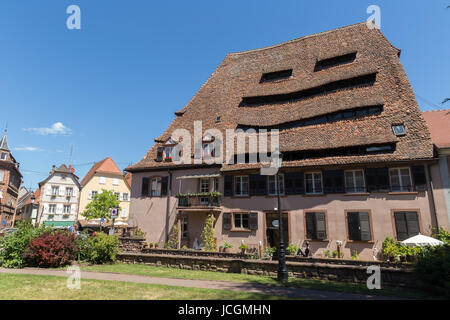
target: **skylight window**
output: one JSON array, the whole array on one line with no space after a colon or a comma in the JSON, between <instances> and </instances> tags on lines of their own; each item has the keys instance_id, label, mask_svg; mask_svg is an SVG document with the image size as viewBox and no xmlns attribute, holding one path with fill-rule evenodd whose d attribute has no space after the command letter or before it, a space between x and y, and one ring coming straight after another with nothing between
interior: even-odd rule
<instances>
[{"instance_id":1,"label":"skylight window","mask_svg":"<svg viewBox=\"0 0 450 320\"><path fill-rule=\"evenodd\" d=\"M278 80L282 80L290 78L292 75L292 69L287 69L289 70L275 71L277 72L264 73L261 78L260 83L276 81Z\"/></svg>"},{"instance_id":2,"label":"skylight window","mask_svg":"<svg viewBox=\"0 0 450 320\"><path fill-rule=\"evenodd\" d=\"M340 65L349 63L353 62L356 58L356 52L352 52L354 53L351 53L339 56L317 61L314 71L316 72L322 70L334 67Z\"/></svg>"},{"instance_id":3,"label":"skylight window","mask_svg":"<svg viewBox=\"0 0 450 320\"><path fill-rule=\"evenodd\" d=\"M393 125L392 127L393 133L397 136L402 136L406 134L405 129L403 124L399 125Z\"/></svg>"}]
</instances>

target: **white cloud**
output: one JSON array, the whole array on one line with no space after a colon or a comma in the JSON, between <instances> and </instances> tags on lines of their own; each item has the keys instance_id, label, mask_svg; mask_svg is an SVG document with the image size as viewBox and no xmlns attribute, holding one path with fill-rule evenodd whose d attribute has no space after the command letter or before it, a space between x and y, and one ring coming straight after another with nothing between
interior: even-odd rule
<instances>
[{"instance_id":1,"label":"white cloud","mask_svg":"<svg viewBox=\"0 0 450 320\"><path fill-rule=\"evenodd\" d=\"M72 130L64 125L63 124L62 122L57 122L53 124L48 128L24 128L23 130L27 131L31 131L41 135L67 135L71 134Z\"/></svg>"},{"instance_id":2,"label":"white cloud","mask_svg":"<svg viewBox=\"0 0 450 320\"><path fill-rule=\"evenodd\" d=\"M25 146L23 147L19 147L13 148L17 151L43 151L39 148L29 146Z\"/></svg>"}]
</instances>

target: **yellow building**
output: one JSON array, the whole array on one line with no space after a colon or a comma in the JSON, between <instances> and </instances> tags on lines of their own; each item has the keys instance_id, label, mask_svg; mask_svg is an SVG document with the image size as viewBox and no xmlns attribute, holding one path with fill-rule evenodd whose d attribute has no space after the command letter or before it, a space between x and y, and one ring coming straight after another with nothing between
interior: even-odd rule
<instances>
[{"instance_id":1,"label":"yellow building","mask_svg":"<svg viewBox=\"0 0 450 320\"><path fill-rule=\"evenodd\" d=\"M129 183L130 177L124 176L122 172L110 156L109 157L99 162L95 163L86 175L81 182L82 190L81 188L78 218L79 223L83 226L91 226L93 227L100 226L100 219L93 219L88 222L86 218L82 215L87 205L92 201L93 197L96 193L100 193L104 190L112 191L116 194L117 198L120 202L120 212L118 217L115 221L115 226L126 226L128 222L130 203L131 188Z\"/></svg>"}]
</instances>

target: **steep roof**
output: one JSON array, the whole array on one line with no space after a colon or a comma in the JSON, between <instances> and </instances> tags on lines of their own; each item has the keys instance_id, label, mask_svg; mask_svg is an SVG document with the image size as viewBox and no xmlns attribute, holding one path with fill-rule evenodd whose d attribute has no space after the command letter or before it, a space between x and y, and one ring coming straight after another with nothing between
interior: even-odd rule
<instances>
[{"instance_id":1,"label":"steep roof","mask_svg":"<svg viewBox=\"0 0 450 320\"><path fill-rule=\"evenodd\" d=\"M0 148L1 150L10 151L9 146L7 141L7 137L5 132L0 141Z\"/></svg>"},{"instance_id":2,"label":"steep roof","mask_svg":"<svg viewBox=\"0 0 450 320\"><path fill-rule=\"evenodd\" d=\"M431 138L434 144L439 148L450 148L450 108L445 110L427 111L422 113L426 121L431 134Z\"/></svg>"},{"instance_id":3,"label":"steep roof","mask_svg":"<svg viewBox=\"0 0 450 320\"><path fill-rule=\"evenodd\" d=\"M117 165L111 157L102 160L94 164L85 176L81 182L82 186L86 185L89 181L95 174L96 173L106 173L111 174L118 175L122 176L123 174L119 167Z\"/></svg>"},{"instance_id":4,"label":"steep roof","mask_svg":"<svg viewBox=\"0 0 450 320\"><path fill-rule=\"evenodd\" d=\"M327 165L346 163L361 163L366 158L376 162L433 159L433 148L429 132L417 104L411 87L399 59L399 50L391 45L378 29L368 29L366 22L300 38L266 48L228 54L219 66L185 107L176 112L176 117L163 134L155 139L155 143L141 161L127 168L130 172L149 169L176 167L172 162L156 162L157 148L163 146L175 129L187 129L193 138L194 121L202 121L202 131L213 128L221 131L225 140L225 130L243 127L262 128L266 127L280 128L280 152L320 150L324 151L337 148L391 144L395 146L395 151L374 155L324 156L314 160L306 159L299 161L283 161L283 166L308 166L319 163ZM263 81L264 75L285 70L291 76L272 81ZM394 124L403 124L407 129L406 136L396 136L391 129ZM332 64L322 68L317 66L347 56L354 57L350 62ZM194 153L194 139L191 139L191 152ZM367 111L381 106L380 112ZM349 118L344 115L353 112L354 116ZM337 119L331 120L333 114Z\"/></svg>"}]
</instances>

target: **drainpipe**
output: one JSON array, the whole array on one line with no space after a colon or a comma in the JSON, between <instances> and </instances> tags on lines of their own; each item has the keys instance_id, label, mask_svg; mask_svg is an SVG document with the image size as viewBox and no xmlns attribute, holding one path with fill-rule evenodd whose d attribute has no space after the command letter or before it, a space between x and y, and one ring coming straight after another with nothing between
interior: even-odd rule
<instances>
[{"instance_id":1,"label":"drainpipe","mask_svg":"<svg viewBox=\"0 0 450 320\"><path fill-rule=\"evenodd\" d=\"M431 201L430 206L431 212L434 219L435 224L437 229L439 229L439 225L436 211L436 207L433 190L433 186L431 173L430 166L429 164L426 164L427 171L428 177L428 185L430 192L429 191L430 203Z\"/></svg>"},{"instance_id":2,"label":"drainpipe","mask_svg":"<svg viewBox=\"0 0 450 320\"><path fill-rule=\"evenodd\" d=\"M166 207L166 214L165 233L165 242L168 242L169 238L169 230L170 210L170 201L171 197L172 181L172 173L169 168L168 171L169 177L167 194Z\"/></svg>"}]
</instances>

